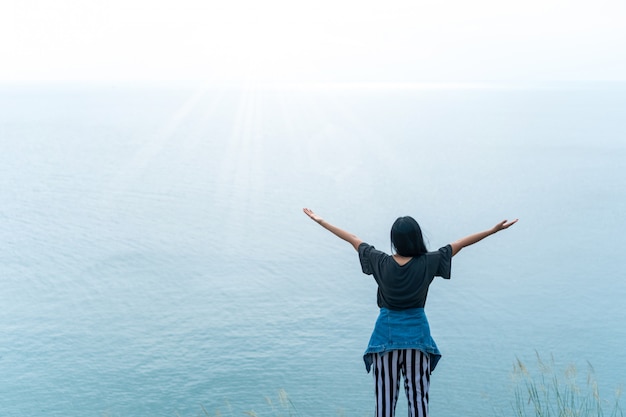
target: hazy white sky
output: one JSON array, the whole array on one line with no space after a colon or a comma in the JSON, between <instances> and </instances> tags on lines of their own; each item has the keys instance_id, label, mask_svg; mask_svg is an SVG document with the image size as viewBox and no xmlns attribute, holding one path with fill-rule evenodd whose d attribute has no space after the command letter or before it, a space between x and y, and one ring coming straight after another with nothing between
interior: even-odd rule
<instances>
[{"instance_id":1,"label":"hazy white sky","mask_svg":"<svg viewBox=\"0 0 626 417\"><path fill-rule=\"evenodd\" d=\"M583 80L626 80L626 0L377 0L221 0L2 0L0 16L0 82L54 80L170 80L324 82L432 82Z\"/></svg>"}]
</instances>

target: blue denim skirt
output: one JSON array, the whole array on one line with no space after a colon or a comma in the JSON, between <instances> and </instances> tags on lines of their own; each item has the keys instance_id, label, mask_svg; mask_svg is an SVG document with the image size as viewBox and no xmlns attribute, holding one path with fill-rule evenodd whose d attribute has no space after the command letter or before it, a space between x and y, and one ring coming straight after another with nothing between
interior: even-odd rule
<instances>
[{"instance_id":1,"label":"blue denim skirt","mask_svg":"<svg viewBox=\"0 0 626 417\"><path fill-rule=\"evenodd\" d=\"M404 310L390 310L386 308L381 309L367 348L363 357L367 372L370 372L374 353L383 354L392 350L417 349L430 356L430 372L434 370L441 357L440 351L431 336L429 324L423 307Z\"/></svg>"}]
</instances>

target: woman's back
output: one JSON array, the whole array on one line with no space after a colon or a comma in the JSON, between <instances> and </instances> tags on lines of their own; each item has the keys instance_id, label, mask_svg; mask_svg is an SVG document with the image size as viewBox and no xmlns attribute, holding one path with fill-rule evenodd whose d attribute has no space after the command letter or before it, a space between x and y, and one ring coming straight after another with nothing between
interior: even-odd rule
<instances>
[{"instance_id":1,"label":"woman's back","mask_svg":"<svg viewBox=\"0 0 626 417\"><path fill-rule=\"evenodd\" d=\"M394 310L401 310L413 308L424 308L429 286L435 276L440 276L446 279L450 278L452 251L451 245L445 246L434 252L428 252L416 257L409 258L402 266L391 256L366 243L362 243L358 249L362 270L365 274L373 275L378 285L378 292L377 299L379 307Z\"/></svg>"}]
</instances>

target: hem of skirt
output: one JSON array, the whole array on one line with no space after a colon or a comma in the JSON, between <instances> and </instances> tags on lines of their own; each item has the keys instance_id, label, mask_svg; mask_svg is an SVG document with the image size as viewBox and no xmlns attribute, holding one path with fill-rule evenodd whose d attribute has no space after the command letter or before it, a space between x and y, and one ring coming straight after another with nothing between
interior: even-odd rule
<instances>
[{"instance_id":1,"label":"hem of skirt","mask_svg":"<svg viewBox=\"0 0 626 417\"><path fill-rule=\"evenodd\" d=\"M399 348L398 347L391 349L380 349L382 350L372 349L373 350L368 349L365 353L363 357L364 362L367 373L369 373L371 369L373 362L373 356L375 353L384 354L390 352L394 350L413 349L419 350L425 354L429 355L430 362L430 373L433 372L442 356L439 352L434 352L428 349L417 347L411 347Z\"/></svg>"}]
</instances>

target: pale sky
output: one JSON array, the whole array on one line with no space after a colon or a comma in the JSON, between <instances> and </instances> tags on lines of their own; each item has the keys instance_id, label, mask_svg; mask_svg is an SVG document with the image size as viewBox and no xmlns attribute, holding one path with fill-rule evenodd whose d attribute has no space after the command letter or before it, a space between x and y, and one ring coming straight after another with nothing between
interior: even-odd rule
<instances>
[{"instance_id":1,"label":"pale sky","mask_svg":"<svg viewBox=\"0 0 626 417\"><path fill-rule=\"evenodd\" d=\"M313 1L281 0L2 0L0 12L0 82L45 81L118 81L198 80L218 82L260 81L265 82L444 82L626 80L626 0L390 0L317 0Z\"/></svg>"}]
</instances>

